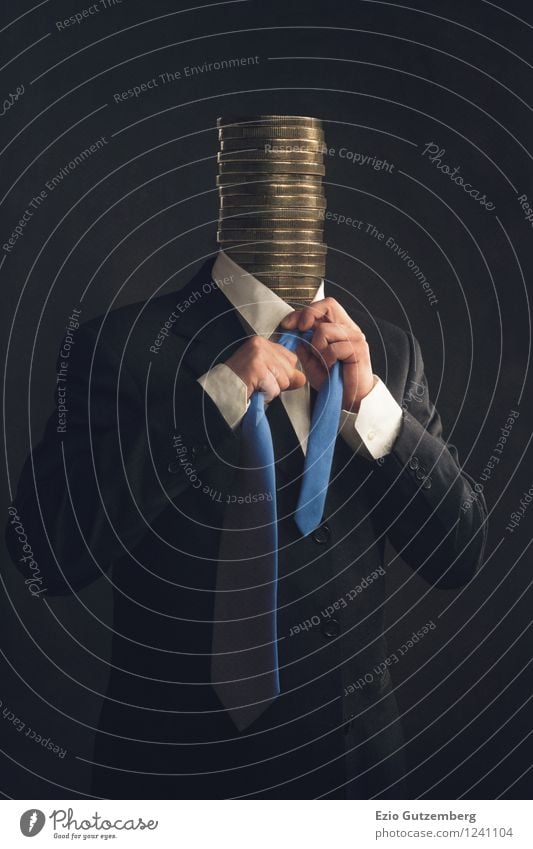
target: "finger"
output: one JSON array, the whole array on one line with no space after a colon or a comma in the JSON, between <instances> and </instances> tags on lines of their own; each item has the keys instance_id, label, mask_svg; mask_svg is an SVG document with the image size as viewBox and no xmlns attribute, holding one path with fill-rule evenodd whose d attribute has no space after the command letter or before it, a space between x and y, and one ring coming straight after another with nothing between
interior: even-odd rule
<instances>
[{"instance_id":1,"label":"finger","mask_svg":"<svg viewBox=\"0 0 533 849\"><path fill-rule=\"evenodd\" d=\"M274 351L276 355L282 355L285 360L293 367L296 365L297 357L295 353L284 346L278 343L271 343Z\"/></svg>"},{"instance_id":2,"label":"finger","mask_svg":"<svg viewBox=\"0 0 533 849\"><path fill-rule=\"evenodd\" d=\"M316 301L311 304L300 311L297 326L299 330L304 331L312 329L318 322L325 321L350 322L351 320L345 311L337 301L329 297L322 300Z\"/></svg>"},{"instance_id":3,"label":"finger","mask_svg":"<svg viewBox=\"0 0 533 849\"><path fill-rule=\"evenodd\" d=\"M331 343L339 341L346 341L350 339L349 330L345 325L336 322L334 323L321 323L316 326L311 339L311 345L319 351L323 350Z\"/></svg>"},{"instance_id":4,"label":"finger","mask_svg":"<svg viewBox=\"0 0 533 849\"><path fill-rule=\"evenodd\" d=\"M351 341L340 341L330 344L322 353L323 359L329 369L337 361L354 364L358 363L357 353Z\"/></svg>"},{"instance_id":5,"label":"finger","mask_svg":"<svg viewBox=\"0 0 533 849\"><path fill-rule=\"evenodd\" d=\"M302 363L308 366L314 362L317 366L325 367L324 352L328 346L327 340L326 340L320 335L319 337L308 342L304 342L298 349L298 354Z\"/></svg>"},{"instance_id":6,"label":"finger","mask_svg":"<svg viewBox=\"0 0 533 849\"><path fill-rule=\"evenodd\" d=\"M265 385L270 396L275 397L283 391L295 389L302 387L306 382L306 377L304 373L298 369L288 366L284 360L280 362L274 362L269 365L266 380L262 385ZM277 390L272 384L271 377L277 382Z\"/></svg>"},{"instance_id":7,"label":"finger","mask_svg":"<svg viewBox=\"0 0 533 849\"><path fill-rule=\"evenodd\" d=\"M258 384L257 389L265 395L265 399L268 403L279 395L281 391L279 384L273 372L269 369Z\"/></svg>"},{"instance_id":8,"label":"finger","mask_svg":"<svg viewBox=\"0 0 533 849\"><path fill-rule=\"evenodd\" d=\"M290 313L281 321L280 326L285 329L293 329L297 327L300 314L302 310L295 310Z\"/></svg>"},{"instance_id":9,"label":"finger","mask_svg":"<svg viewBox=\"0 0 533 849\"><path fill-rule=\"evenodd\" d=\"M287 376L289 378L293 371L297 366L298 359L296 354L292 352L288 352L281 346L277 346L272 352L272 357L267 361L268 367L274 367L280 371L283 371ZM290 353L290 357L285 356Z\"/></svg>"},{"instance_id":10,"label":"finger","mask_svg":"<svg viewBox=\"0 0 533 849\"><path fill-rule=\"evenodd\" d=\"M283 391L289 388L291 380L292 369L287 369L284 363L281 364L275 363L270 366L270 370L276 379L281 391Z\"/></svg>"},{"instance_id":11,"label":"finger","mask_svg":"<svg viewBox=\"0 0 533 849\"><path fill-rule=\"evenodd\" d=\"M326 375L327 371L322 358L312 353L307 346L303 346L298 351L300 362L307 377L310 381L321 379Z\"/></svg>"},{"instance_id":12,"label":"finger","mask_svg":"<svg viewBox=\"0 0 533 849\"><path fill-rule=\"evenodd\" d=\"M304 386L307 381L306 377L304 373L298 369L294 369L290 377L290 383L287 390L292 390L300 388Z\"/></svg>"}]
</instances>

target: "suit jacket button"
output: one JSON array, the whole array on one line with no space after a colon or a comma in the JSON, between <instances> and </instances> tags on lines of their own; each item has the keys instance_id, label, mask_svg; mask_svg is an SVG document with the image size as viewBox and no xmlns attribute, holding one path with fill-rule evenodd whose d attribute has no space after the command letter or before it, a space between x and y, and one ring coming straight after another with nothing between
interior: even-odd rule
<instances>
[{"instance_id":1,"label":"suit jacket button","mask_svg":"<svg viewBox=\"0 0 533 849\"><path fill-rule=\"evenodd\" d=\"M331 531L327 523L323 523L323 524L316 528L312 535L313 540L318 544L325 545L330 541L331 537Z\"/></svg>"},{"instance_id":2,"label":"suit jacket button","mask_svg":"<svg viewBox=\"0 0 533 849\"><path fill-rule=\"evenodd\" d=\"M205 443L200 444L196 444L191 447L191 454L194 459L199 455L205 454L209 446Z\"/></svg>"},{"instance_id":3,"label":"suit jacket button","mask_svg":"<svg viewBox=\"0 0 533 849\"><path fill-rule=\"evenodd\" d=\"M419 468L416 472L416 476L417 480L421 481L425 480L425 472L420 469Z\"/></svg>"},{"instance_id":4,"label":"suit jacket button","mask_svg":"<svg viewBox=\"0 0 533 849\"><path fill-rule=\"evenodd\" d=\"M417 457L412 457L409 461L408 465L411 470L415 471L419 466L419 461Z\"/></svg>"},{"instance_id":5,"label":"suit jacket button","mask_svg":"<svg viewBox=\"0 0 533 849\"><path fill-rule=\"evenodd\" d=\"M432 485L431 477L430 479L429 477L424 481L423 488L426 489L430 489Z\"/></svg>"},{"instance_id":6,"label":"suit jacket button","mask_svg":"<svg viewBox=\"0 0 533 849\"><path fill-rule=\"evenodd\" d=\"M354 716L350 716L347 722L345 723L344 728L344 733L346 734L350 733L353 727L354 721Z\"/></svg>"},{"instance_id":7,"label":"suit jacket button","mask_svg":"<svg viewBox=\"0 0 533 849\"><path fill-rule=\"evenodd\" d=\"M168 465L167 469L169 473L174 474L176 474L180 471L181 465L179 461L171 461Z\"/></svg>"},{"instance_id":8,"label":"suit jacket button","mask_svg":"<svg viewBox=\"0 0 533 849\"><path fill-rule=\"evenodd\" d=\"M321 630L323 635L328 638L333 638L339 635L340 631L340 625L337 619L329 618L323 622Z\"/></svg>"}]
</instances>

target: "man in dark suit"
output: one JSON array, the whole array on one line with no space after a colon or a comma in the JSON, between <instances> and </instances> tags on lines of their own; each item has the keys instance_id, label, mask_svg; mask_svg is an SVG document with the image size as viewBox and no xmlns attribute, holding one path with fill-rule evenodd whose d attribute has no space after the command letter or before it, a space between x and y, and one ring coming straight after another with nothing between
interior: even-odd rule
<instances>
[{"instance_id":1,"label":"man in dark suit","mask_svg":"<svg viewBox=\"0 0 533 849\"><path fill-rule=\"evenodd\" d=\"M110 682L95 750L94 793L108 798L403 798L403 739L386 659L389 655L384 634L384 544L387 537L404 560L430 583L446 588L461 586L472 577L483 553L485 509L458 465L456 450L443 441L440 418L430 401L420 349L414 337L399 328L337 303L334 287L303 312L284 308L282 326L312 326L322 359L300 352L306 379L273 339L254 342L254 320L235 304L241 270L219 254L218 270L208 261L182 291L120 309L77 329L68 366L66 423L59 430L57 414L50 419L43 440L33 452L36 487L30 462L25 466L15 504L38 559L48 593L73 593L106 572L114 590L114 627ZM226 506L238 468L242 412L220 387L228 378L244 391L244 404L258 386L267 392L276 458L279 548L278 636L281 693L249 728L238 731L211 687L210 666L217 559ZM328 366L337 358L344 362L344 423L337 438L323 521L311 535L302 537L293 520L306 444L301 423L279 399L310 384L310 404ZM382 403L364 408L372 392ZM7 534L16 560L16 540ZM384 674L369 674L381 663Z\"/></svg>"}]
</instances>

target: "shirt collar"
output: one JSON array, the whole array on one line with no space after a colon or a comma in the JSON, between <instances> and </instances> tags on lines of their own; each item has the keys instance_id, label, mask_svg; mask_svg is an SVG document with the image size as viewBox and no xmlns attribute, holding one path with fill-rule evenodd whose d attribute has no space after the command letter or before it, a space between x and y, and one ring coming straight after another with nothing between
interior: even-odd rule
<instances>
[{"instance_id":1,"label":"shirt collar","mask_svg":"<svg viewBox=\"0 0 533 849\"><path fill-rule=\"evenodd\" d=\"M231 259L222 249L218 254L212 270L212 276L214 281L255 334L269 338L274 332L284 317L293 311L293 308L269 288ZM313 301L324 298L324 282L322 281Z\"/></svg>"}]
</instances>

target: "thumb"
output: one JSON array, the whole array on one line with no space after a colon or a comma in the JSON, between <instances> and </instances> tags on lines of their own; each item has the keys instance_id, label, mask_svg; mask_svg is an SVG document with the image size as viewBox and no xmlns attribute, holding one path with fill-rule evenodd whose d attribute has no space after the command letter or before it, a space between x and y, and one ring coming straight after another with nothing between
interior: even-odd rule
<instances>
[{"instance_id":1,"label":"thumb","mask_svg":"<svg viewBox=\"0 0 533 849\"><path fill-rule=\"evenodd\" d=\"M296 328L298 323L298 319L300 311L295 310L288 314L281 322L281 326L285 329L292 329Z\"/></svg>"},{"instance_id":2,"label":"thumb","mask_svg":"<svg viewBox=\"0 0 533 849\"><path fill-rule=\"evenodd\" d=\"M301 370L295 369L292 374L290 380L290 389L297 389L303 387L306 383L307 380L305 375Z\"/></svg>"}]
</instances>

